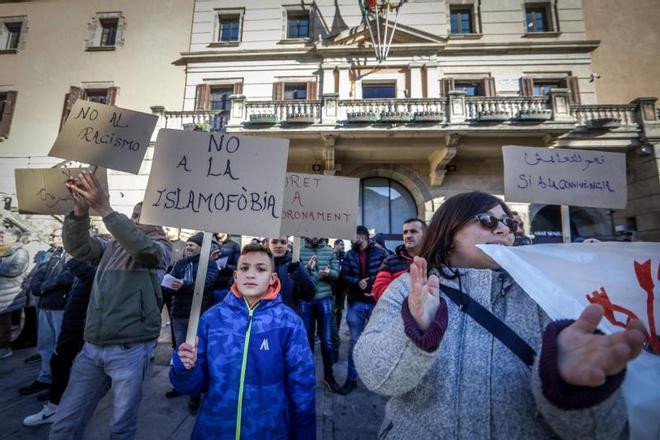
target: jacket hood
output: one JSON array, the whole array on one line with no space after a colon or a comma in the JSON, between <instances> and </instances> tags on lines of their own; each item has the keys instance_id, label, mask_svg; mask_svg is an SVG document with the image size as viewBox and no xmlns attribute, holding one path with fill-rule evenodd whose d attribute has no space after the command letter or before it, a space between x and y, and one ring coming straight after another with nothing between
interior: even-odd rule
<instances>
[{"instance_id":1,"label":"jacket hood","mask_svg":"<svg viewBox=\"0 0 660 440\"><path fill-rule=\"evenodd\" d=\"M402 258L406 259L407 260L412 262L413 258L407 251L404 244L403 244L396 246L395 251L396 255L398 255Z\"/></svg>"}]
</instances>

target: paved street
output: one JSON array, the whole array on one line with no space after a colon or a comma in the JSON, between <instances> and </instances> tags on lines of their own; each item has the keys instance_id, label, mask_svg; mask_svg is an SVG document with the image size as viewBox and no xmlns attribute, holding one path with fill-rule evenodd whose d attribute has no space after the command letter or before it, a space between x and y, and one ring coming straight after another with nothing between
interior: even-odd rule
<instances>
[{"instance_id":1,"label":"paved street","mask_svg":"<svg viewBox=\"0 0 660 440\"><path fill-rule=\"evenodd\" d=\"M171 400L164 397L165 392L170 389L168 377L168 364L171 351L169 347L169 328L164 326L156 353L156 357L150 368L141 407L137 438L142 440L163 439L181 440L190 438L195 418L188 411L186 395ZM318 382L316 394L317 418L317 438L327 440L375 439L382 417L385 399L366 390L362 384L348 396L330 394ZM16 351L11 358L0 360L0 411L3 421L0 427L0 440L34 440L47 438L49 425L28 428L22 425L23 417L41 410L42 404L35 396L19 396L17 389L32 382L38 375L39 363L24 364L23 360L35 353L35 348ZM99 405L85 432L85 438L99 440L107 438L109 420L111 413L112 389ZM347 364L346 352L348 345L345 320L342 329L342 343L340 360L336 365L337 382L344 383ZM317 344L316 357L317 377L322 377L320 350Z\"/></svg>"}]
</instances>

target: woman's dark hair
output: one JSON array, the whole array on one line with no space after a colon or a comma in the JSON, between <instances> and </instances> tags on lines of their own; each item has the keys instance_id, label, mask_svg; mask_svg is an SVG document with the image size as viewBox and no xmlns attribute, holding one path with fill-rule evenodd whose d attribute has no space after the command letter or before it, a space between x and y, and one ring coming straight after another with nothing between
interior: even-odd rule
<instances>
[{"instance_id":1,"label":"woman's dark hair","mask_svg":"<svg viewBox=\"0 0 660 440\"><path fill-rule=\"evenodd\" d=\"M426 259L430 267L434 267L441 271L444 277L446 271L442 271L442 267L449 266L448 259L454 240L456 232L463 226L472 220L477 215L488 211L498 205L502 207L505 213L510 216L512 212L504 202L493 195L481 192L469 192L455 195L447 199L434 214L424 236L422 247L420 251L420 256Z\"/></svg>"}]
</instances>

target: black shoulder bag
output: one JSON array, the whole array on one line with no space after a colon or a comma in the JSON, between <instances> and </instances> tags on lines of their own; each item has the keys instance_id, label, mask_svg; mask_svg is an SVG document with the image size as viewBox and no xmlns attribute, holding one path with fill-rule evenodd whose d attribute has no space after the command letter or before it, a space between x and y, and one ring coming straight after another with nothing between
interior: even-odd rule
<instances>
[{"instance_id":1,"label":"black shoulder bag","mask_svg":"<svg viewBox=\"0 0 660 440\"><path fill-rule=\"evenodd\" d=\"M533 365L536 353L529 345L508 326L488 310L468 295L459 290L441 285L440 288L445 295L457 305L462 312L466 313L508 348L524 363L529 367Z\"/></svg>"}]
</instances>

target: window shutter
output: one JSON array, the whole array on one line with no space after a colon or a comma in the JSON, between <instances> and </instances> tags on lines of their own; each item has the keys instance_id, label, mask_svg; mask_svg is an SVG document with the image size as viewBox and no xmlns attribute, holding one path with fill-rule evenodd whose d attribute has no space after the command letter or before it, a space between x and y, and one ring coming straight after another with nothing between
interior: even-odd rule
<instances>
[{"instance_id":1,"label":"window shutter","mask_svg":"<svg viewBox=\"0 0 660 440\"><path fill-rule=\"evenodd\" d=\"M421 70L421 77L422 85L421 83L422 98L428 98L428 70L426 66L423 66Z\"/></svg>"},{"instance_id":2,"label":"window shutter","mask_svg":"<svg viewBox=\"0 0 660 440\"><path fill-rule=\"evenodd\" d=\"M202 83L196 86L195 99L195 111L204 111L209 110L210 106L210 85Z\"/></svg>"},{"instance_id":3,"label":"window shutter","mask_svg":"<svg viewBox=\"0 0 660 440\"><path fill-rule=\"evenodd\" d=\"M83 99L86 97L85 90L79 87L71 86L69 93L65 95L65 97L63 109L60 126L60 130L68 117L72 107L75 102L79 99Z\"/></svg>"},{"instance_id":4,"label":"window shutter","mask_svg":"<svg viewBox=\"0 0 660 440\"><path fill-rule=\"evenodd\" d=\"M569 104L574 105L580 104L581 100L580 98L580 94L578 82L578 76L568 76L561 80L561 87L569 89Z\"/></svg>"},{"instance_id":5,"label":"window shutter","mask_svg":"<svg viewBox=\"0 0 660 440\"><path fill-rule=\"evenodd\" d=\"M480 87L484 97L495 97L496 95L495 78L491 76L487 77L481 78Z\"/></svg>"},{"instance_id":6,"label":"window shutter","mask_svg":"<svg viewBox=\"0 0 660 440\"><path fill-rule=\"evenodd\" d=\"M520 87L521 95L524 96L533 96L534 94L534 82L532 77L521 77L520 80Z\"/></svg>"},{"instance_id":7,"label":"window shutter","mask_svg":"<svg viewBox=\"0 0 660 440\"><path fill-rule=\"evenodd\" d=\"M277 83L273 83L273 99L274 101L283 100L284 98L284 82L275 82Z\"/></svg>"},{"instance_id":8,"label":"window shutter","mask_svg":"<svg viewBox=\"0 0 660 440\"><path fill-rule=\"evenodd\" d=\"M307 100L316 100L317 98L317 82L315 81L310 81L306 83L306 94Z\"/></svg>"},{"instance_id":9,"label":"window shutter","mask_svg":"<svg viewBox=\"0 0 660 440\"><path fill-rule=\"evenodd\" d=\"M442 80L441 78L440 89L440 93L442 97L444 97L448 96L449 92L454 90L455 88L455 83L454 78L443 78Z\"/></svg>"},{"instance_id":10,"label":"window shutter","mask_svg":"<svg viewBox=\"0 0 660 440\"><path fill-rule=\"evenodd\" d=\"M243 93L243 83L241 82L236 82L238 83L234 83L233 94L238 95L242 95Z\"/></svg>"},{"instance_id":11,"label":"window shutter","mask_svg":"<svg viewBox=\"0 0 660 440\"><path fill-rule=\"evenodd\" d=\"M7 91L6 94L6 100L5 100L0 121L0 137L8 137L9 134L17 97L17 91Z\"/></svg>"},{"instance_id":12,"label":"window shutter","mask_svg":"<svg viewBox=\"0 0 660 440\"><path fill-rule=\"evenodd\" d=\"M119 88L117 87L109 87L107 90L106 101L108 105L115 105L116 101L116 98L119 92Z\"/></svg>"},{"instance_id":13,"label":"window shutter","mask_svg":"<svg viewBox=\"0 0 660 440\"><path fill-rule=\"evenodd\" d=\"M335 68L333 71L334 89L334 93L339 93L340 81L340 76L339 69Z\"/></svg>"}]
</instances>

